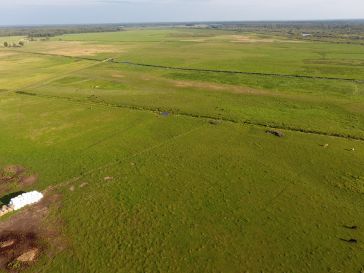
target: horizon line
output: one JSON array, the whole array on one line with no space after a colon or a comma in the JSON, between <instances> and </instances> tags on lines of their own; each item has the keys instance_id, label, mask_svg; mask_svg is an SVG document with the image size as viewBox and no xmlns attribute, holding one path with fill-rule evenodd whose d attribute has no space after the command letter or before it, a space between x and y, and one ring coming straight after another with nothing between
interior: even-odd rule
<instances>
[{"instance_id":1,"label":"horizon line","mask_svg":"<svg viewBox=\"0 0 364 273\"><path fill-rule=\"evenodd\" d=\"M147 25L170 24L201 24L206 23L204 24L221 23L277 23L300 22L324 22L347 21L364 21L364 17L362 18L342 18L320 19L290 19L268 20L270 19L264 20L230 20L208 20L198 21L200 20L192 21L156 21L134 22L108 22L96 23L92 22L78 23L53 23L45 24L41 23L37 24L20 24L4 25L0 24L0 28L17 27L33 27L56 26L82 26L91 25L89 26L96 25Z\"/></svg>"}]
</instances>

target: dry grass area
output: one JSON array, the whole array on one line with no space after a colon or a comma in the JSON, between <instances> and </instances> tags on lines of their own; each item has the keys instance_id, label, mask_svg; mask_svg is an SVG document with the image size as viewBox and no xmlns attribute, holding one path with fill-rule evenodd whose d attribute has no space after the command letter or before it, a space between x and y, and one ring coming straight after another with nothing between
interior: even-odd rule
<instances>
[{"instance_id":1,"label":"dry grass area","mask_svg":"<svg viewBox=\"0 0 364 273\"><path fill-rule=\"evenodd\" d=\"M104 53L120 53L125 51L118 46L110 45L93 44L75 41L59 41L55 42L54 41L50 42L39 42L45 44L43 45L37 44L37 49L42 50L40 51L53 54L69 56L73 57L80 56L93 56L97 54Z\"/></svg>"},{"instance_id":2,"label":"dry grass area","mask_svg":"<svg viewBox=\"0 0 364 273\"><path fill-rule=\"evenodd\" d=\"M303 43L303 41L289 40L282 39L278 38L267 37L267 38L255 36L247 35L227 35L223 36L219 36L222 37L230 42L235 43L271 43L276 42L295 43Z\"/></svg>"},{"instance_id":3,"label":"dry grass area","mask_svg":"<svg viewBox=\"0 0 364 273\"><path fill-rule=\"evenodd\" d=\"M0 59L2 57L6 57L11 56L17 54L15 52L11 52L5 51L0 50Z\"/></svg>"},{"instance_id":4,"label":"dry grass area","mask_svg":"<svg viewBox=\"0 0 364 273\"><path fill-rule=\"evenodd\" d=\"M231 42L242 43L255 43L260 42L271 43L275 41L274 39L268 38L260 38L251 36L241 35L231 35Z\"/></svg>"},{"instance_id":5,"label":"dry grass area","mask_svg":"<svg viewBox=\"0 0 364 273\"><path fill-rule=\"evenodd\" d=\"M125 78L125 75L123 74L119 74L115 73L111 75L113 78Z\"/></svg>"},{"instance_id":6,"label":"dry grass area","mask_svg":"<svg viewBox=\"0 0 364 273\"><path fill-rule=\"evenodd\" d=\"M213 91L219 91L231 93L244 94L266 95L270 94L270 92L262 90L246 87L242 87L234 85L220 84L209 83L205 82L187 81L173 81L175 86L179 88L196 88Z\"/></svg>"},{"instance_id":7,"label":"dry grass area","mask_svg":"<svg viewBox=\"0 0 364 273\"><path fill-rule=\"evenodd\" d=\"M206 39L186 39L184 40L179 40L182 42L206 42Z\"/></svg>"}]
</instances>

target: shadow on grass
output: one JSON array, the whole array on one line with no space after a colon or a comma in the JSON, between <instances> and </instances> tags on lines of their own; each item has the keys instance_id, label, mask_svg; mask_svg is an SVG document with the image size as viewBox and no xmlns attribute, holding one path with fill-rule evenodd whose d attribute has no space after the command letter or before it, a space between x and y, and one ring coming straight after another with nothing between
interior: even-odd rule
<instances>
[{"instance_id":1,"label":"shadow on grass","mask_svg":"<svg viewBox=\"0 0 364 273\"><path fill-rule=\"evenodd\" d=\"M2 205L8 205L11 199L15 197L24 193L26 192L23 191L17 191L19 192L14 192L6 195L0 198L0 201Z\"/></svg>"}]
</instances>

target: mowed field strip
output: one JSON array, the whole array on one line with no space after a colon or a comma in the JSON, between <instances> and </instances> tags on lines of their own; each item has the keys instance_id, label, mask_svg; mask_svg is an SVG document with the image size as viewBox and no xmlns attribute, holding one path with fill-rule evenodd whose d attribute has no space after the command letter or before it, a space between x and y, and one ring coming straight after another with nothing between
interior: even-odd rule
<instances>
[{"instance_id":1,"label":"mowed field strip","mask_svg":"<svg viewBox=\"0 0 364 273\"><path fill-rule=\"evenodd\" d=\"M26 187L26 191L37 190L46 192L46 214L39 223L50 230L51 238L45 237L41 255L24 272L245 272L347 272L360 273L364 266L364 171L364 86L361 82L364 74L364 54L361 46L312 42L301 42L229 32L194 29L150 29L146 28L112 33L91 33L56 36L47 41L28 42L22 49L0 49L0 143L0 166L21 165L29 174L37 177L37 181ZM0 220L0 231L28 213L36 215L40 205ZM0 188L2 197L23 190L15 181L7 187ZM284 137L277 137L266 130L280 131ZM229 73L247 70L248 74ZM143 64L158 64L159 68Z\"/></svg>"}]
</instances>

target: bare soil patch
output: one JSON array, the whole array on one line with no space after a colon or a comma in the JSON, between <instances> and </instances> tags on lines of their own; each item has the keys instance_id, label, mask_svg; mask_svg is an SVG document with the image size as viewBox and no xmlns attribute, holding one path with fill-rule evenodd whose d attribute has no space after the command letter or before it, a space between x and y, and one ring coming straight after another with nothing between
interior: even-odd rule
<instances>
[{"instance_id":1,"label":"bare soil patch","mask_svg":"<svg viewBox=\"0 0 364 273\"><path fill-rule=\"evenodd\" d=\"M25 168L21 166L15 165L9 165L0 170L0 194L6 192L12 183L18 183L20 179L25 172Z\"/></svg>"},{"instance_id":2,"label":"bare soil patch","mask_svg":"<svg viewBox=\"0 0 364 273\"><path fill-rule=\"evenodd\" d=\"M121 74L112 74L112 77L115 78L125 78L125 75Z\"/></svg>"},{"instance_id":3,"label":"bare soil patch","mask_svg":"<svg viewBox=\"0 0 364 273\"><path fill-rule=\"evenodd\" d=\"M20 256L16 259L17 261L24 262L30 262L34 261L37 256L39 252L39 249L36 247L25 252Z\"/></svg>"},{"instance_id":4,"label":"bare soil patch","mask_svg":"<svg viewBox=\"0 0 364 273\"><path fill-rule=\"evenodd\" d=\"M25 168L21 166L17 165L8 165L4 167L2 172L5 176L12 177L22 174L25 170Z\"/></svg>"},{"instance_id":5,"label":"bare soil patch","mask_svg":"<svg viewBox=\"0 0 364 273\"><path fill-rule=\"evenodd\" d=\"M38 176L34 174L29 174L29 172L23 167L19 165L10 165L6 166L2 169L0 169L0 194L7 191L7 190L12 183L16 183L22 186L26 187L32 185L37 182L38 178Z\"/></svg>"},{"instance_id":6,"label":"bare soil patch","mask_svg":"<svg viewBox=\"0 0 364 273\"><path fill-rule=\"evenodd\" d=\"M3 232L0 236L0 241L12 242L12 244L5 246L0 248L0 267L8 271L12 271L17 272L28 267L30 262L34 262L38 254L40 253L42 246L39 242L38 234L31 232L9 231Z\"/></svg>"},{"instance_id":7,"label":"bare soil patch","mask_svg":"<svg viewBox=\"0 0 364 273\"><path fill-rule=\"evenodd\" d=\"M32 185L37 182L38 178L38 176L36 175L31 175L29 176L25 176L20 179L20 183L25 186L29 186Z\"/></svg>"},{"instance_id":8,"label":"bare soil patch","mask_svg":"<svg viewBox=\"0 0 364 273\"><path fill-rule=\"evenodd\" d=\"M39 203L33 206L28 207L24 209L17 214L3 222L0 222L0 269L9 272L19 272L27 268L36 262L41 255L46 255L51 256L55 255L55 250L59 250L64 248L64 243L61 242L58 230L58 224L51 222L45 222L46 218L49 214L50 206L58 206L60 199L58 195L46 193L44 199Z\"/></svg>"}]
</instances>

